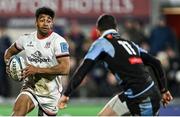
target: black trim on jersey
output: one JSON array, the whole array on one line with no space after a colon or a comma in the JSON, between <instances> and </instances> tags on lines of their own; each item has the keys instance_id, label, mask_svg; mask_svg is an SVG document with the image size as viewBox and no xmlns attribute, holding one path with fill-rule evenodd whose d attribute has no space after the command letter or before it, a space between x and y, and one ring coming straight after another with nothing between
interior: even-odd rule
<instances>
[{"instance_id":1,"label":"black trim on jersey","mask_svg":"<svg viewBox=\"0 0 180 117\"><path fill-rule=\"evenodd\" d=\"M75 90L80 84L85 77L85 76L93 67L95 65L95 61L93 60L87 59L86 58L76 71L73 75L71 79L65 92L64 93L65 96L70 96L72 94L73 90Z\"/></svg>"},{"instance_id":2,"label":"black trim on jersey","mask_svg":"<svg viewBox=\"0 0 180 117\"><path fill-rule=\"evenodd\" d=\"M15 48L19 51L22 51L23 49L18 48L16 43L14 43Z\"/></svg>"},{"instance_id":3,"label":"black trim on jersey","mask_svg":"<svg viewBox=\"0 0 180 117\"><path fill-rule=\"evenodd\" d=\"M58 58L70 56L69 54L63 54L65 55L59 55L55 57Z\"/></svg>"},{"instance_id":4,"label":"black trim on jersey","mask_svg":"<svg viewBox=\"0 0 180 117\"><path fill-rule=\"evenodd\" d=\"M160 61L149 54L145 53L146 52L141 52L141 56L143 60L144 64L150 66L153 70L156 76L157 81L160 89L161 93L163 93L167 91L167 80L165 74L165 72L164 72Z\"/></svg>"}]
</instances>

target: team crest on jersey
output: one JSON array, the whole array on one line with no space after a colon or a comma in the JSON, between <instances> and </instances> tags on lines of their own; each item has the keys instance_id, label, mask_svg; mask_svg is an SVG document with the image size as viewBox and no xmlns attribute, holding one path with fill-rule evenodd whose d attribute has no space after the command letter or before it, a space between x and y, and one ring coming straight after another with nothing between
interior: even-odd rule
<instances>
[{"instance_id":1,"label":"team crest on jersey","mask_svg":"<svg viewBox=\"0 0 180 117\"><path fill-rule=\"evenodd\" d=\"M68 52L68 47L67 43L63 42L61 44L60 42L61 51L64 52Z\"/></svg>"},{"instance_id":2,"label":"team crest on jersey","mask_svg":"<svg viewBox=\"0 0 180 117\"><path fill-rule=\"evenodd\" d=\"M50 48L51 42L46 42L44 49L45 48Z\"/></svg>"}]
</instances>

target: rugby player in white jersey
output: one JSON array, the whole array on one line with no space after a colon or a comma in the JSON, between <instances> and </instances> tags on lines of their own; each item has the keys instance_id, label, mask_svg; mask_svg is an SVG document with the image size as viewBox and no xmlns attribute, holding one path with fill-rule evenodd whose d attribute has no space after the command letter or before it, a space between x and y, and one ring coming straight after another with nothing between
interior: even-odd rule
<instances>
[{"instance_id":1,"label":"rugby player in white jersey","mask_svg":"<svg viewBox=\"0 0 180 117\"><path fill-rule=\"evenodd\" d=\"M22 51L25 51L25 55L27 62L27 67L23 71L22 75L24 79L22 89L20 93L17 98L14 106L12 116L24 116L31 111L37 106L39 107L39 116L48 115L55 116L58 112L57 104L61 94L62 90L61 77L68 74L70 69L69 46L65 39L56 33L52 31L55 13L52 9L45 7L37 9L35 14L36 18L35 23L37 31L27 34L21 36L7 49L4 58L7 64L11 56L15 55Z\"/></svg>"}]
</instances>

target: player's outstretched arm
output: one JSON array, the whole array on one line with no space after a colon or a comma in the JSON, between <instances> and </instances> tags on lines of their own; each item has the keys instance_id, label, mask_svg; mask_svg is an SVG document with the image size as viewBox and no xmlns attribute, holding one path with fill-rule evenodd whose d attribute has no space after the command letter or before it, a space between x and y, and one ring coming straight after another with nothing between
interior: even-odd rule
<instances>
[{"instance_id":1,"label":"player's outstretched arm","mask_svg":"<svg viewBox=\"0 0 180 117\"><path fill-rule=\"evenodd\" d=\"M90 71L93 66L94 66L95 62L94 60L86 59L81 63L81 64L73 75L68 85L66 90L65 90L64 94L60 99L58 105L59 108L62 109L60 108L65 108L69 99L69 97L72 93L80 84L84 78L86 74Z\"/></svg>"},{"instance_id":2,"label":"player's outstretched arm","mask_svg":"<svg viewBox=\"0 0 180 117\"><path fill-rule=\"evenodd\" d=\"M81 64L73 75L72 78L71 78L66 90L65 89L64 95L66 96L70 96L70 95L80 84L83 80L85 76L93 67L95 63L95 62L94 60L86 59L81 63Z\"/></svg>"},{"instance_id":3,"label":"player's outstretched arm","mask_svg":"<svg viewBox=\"0 0 180 117\"><path fill-rule=\"evenodd\" d=\"M153 70L156 76L157 81L159 86L159 89L162 95L162 100L161 100L164 107L166 107L173 98L171 94L167 88L167 81L164 70L163 69L160 61L152 56L146 53L143 53L142 51L141 56L143 60L144 64L151 66L151 67Z\"/></svg>"},{"instance_id":4,"label":"player's outstretched arm","mask_svg":"<svg viewBox=\"0 0 180 117\"><path fill-rule=\"evenodd\" d=\"M155 73L156 77L155 77L157 80L160 91L162 93L166 92L168 90L167 87L167 81L165 73L163 69L160 61L154 57L147 53L143 52L141 52L141 56L144 64L150 66L153 70Z\"/></svg>"}]
</instances>

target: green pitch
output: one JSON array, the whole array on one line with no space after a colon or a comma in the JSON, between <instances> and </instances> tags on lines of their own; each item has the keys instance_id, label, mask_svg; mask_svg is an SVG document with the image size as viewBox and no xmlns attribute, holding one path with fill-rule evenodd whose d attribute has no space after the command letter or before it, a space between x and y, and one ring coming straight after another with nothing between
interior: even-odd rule
<instances>
[{"instance_id":1,"label":"green pitch","mask_svg":"<svg viewBox=\"0 0 180 117\"><path fill-rule=\"evenodd\" d=\"M97 113L101 110L104 105L102 104L90 104L84 103L86 104L79 104L81 105L73 104L69 104L67 108L62 110L59 110L58 115L59 116L71 116L69 115L76 116L93 116L97 115ZM1 105L3 104L0 104L0 116L10 116L11 114L12 109L12 105L5 104ZM30 114L29 112L28 116L37 116L37 112L38 112L36 108L35 110L33 110Z\"/></svg>"}]
</instances>

